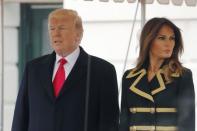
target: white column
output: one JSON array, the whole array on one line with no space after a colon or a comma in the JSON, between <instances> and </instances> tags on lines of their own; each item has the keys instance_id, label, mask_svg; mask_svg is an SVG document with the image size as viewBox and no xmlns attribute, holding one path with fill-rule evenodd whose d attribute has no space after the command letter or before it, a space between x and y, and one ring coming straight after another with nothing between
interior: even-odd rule
<instances>
[{"instance_id":1,"label":"white column","mask_svg":"<svg viewBox=\"0 0 197 131\"><path fill-rule=\"evenodd\" d=\"M3 28L3 12L4 14L3 9L4 9L3 6L3 0L0 0L0 131L3 131L3 107L4 109L3 102L3 94L4 90L3 92L4 85L3 80L4 82L4 54L3 56L4 52L4 43L3 45L4 39L3 41L4 36L2 35L4 35Z\"/></svg>"},{"instance_id":2,"label":"white column","mask_svg":"<svg viewBox=\"0 0 197 131\"><path fill-rule=\"evenodd\" d=\"M143 28L144 25L146 20L146 5L145 0L140 0L141 6L141 27Z\"/></svg>"}]
</instances>

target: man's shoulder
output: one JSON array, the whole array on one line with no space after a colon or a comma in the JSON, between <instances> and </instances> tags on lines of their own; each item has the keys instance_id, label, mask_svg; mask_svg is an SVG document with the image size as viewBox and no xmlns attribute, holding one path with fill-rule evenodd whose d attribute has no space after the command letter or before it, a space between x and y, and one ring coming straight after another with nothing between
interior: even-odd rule
<instances>
[{"instance_id":1,"label":"man's shoulder","mask_svg":"<svg viewBox=\"0 0 197 131\"><path fill-rule=\"evenodd\" d=\"M53 56L51 55L53 54L46 54L48 55L44 55L33 59L27 62L28 65L34 65L41 64L45 62L50 60L50 58L51 60Z\"/></svg>"},{"instance_id":2,"label":"man's shoulder","mask_svg":"<svg viewBox=\"0 0 197 131\"><path fill-rule=\"evenodd\" d=\"M89 57L87 56L91 56L88 58L90 58L91 64L99 66L113 66L113 64L106 60L97 56L91 55L88 53L80 46L80 51L81 57L79 58L84 59L85 57L85 59Z\"/></svg>"},{"instance_id":3,"label":"man's shoulder","mask_svg":"<svg viewBox=\"0 0 197 131\"><path fill-rule=\"evenodd\" d=\"M91 58L91 62L90 66L92 73L99 77L107 76L111 75L109 76L113 77L113 75L116 75L116 70L114 65L108 61L99 57L93 56L89 57Z\"/></svg>"},{"instance_id":4,"label":"man's shoulder","mask_svg":"<svg viewBox=\"0 0 197 131\"><path fill-rule=\"evenodd\" d=\"M108 61L102 58L96 56L92 56L91 54L91 63L96 65L99 66L109 66L114 67L114 65Z\"/></svg>"}]
</instances>

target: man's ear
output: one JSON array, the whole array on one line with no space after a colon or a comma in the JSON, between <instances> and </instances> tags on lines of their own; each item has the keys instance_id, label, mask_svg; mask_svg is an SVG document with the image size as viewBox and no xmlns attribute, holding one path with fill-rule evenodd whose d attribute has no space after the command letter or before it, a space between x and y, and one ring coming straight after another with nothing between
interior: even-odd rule
<instances>
[{"instance_id":1,"label":"man's ear","mask_svg":"<svg viewBox=\"0 0 197 131\"><path fill-rule=\"evenodd\" d=\"M76 42L79 43L80 43L83 35L83 33L79 31L77 31L76 36Z\"/></svg>"}]
</instances>

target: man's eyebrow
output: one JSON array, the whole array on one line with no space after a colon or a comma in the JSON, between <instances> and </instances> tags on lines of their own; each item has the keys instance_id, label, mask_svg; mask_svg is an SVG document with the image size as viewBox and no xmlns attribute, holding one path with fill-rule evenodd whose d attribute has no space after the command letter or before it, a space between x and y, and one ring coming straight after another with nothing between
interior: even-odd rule
<instances>
[{"instance_id":1,"label":"man's eyebrow","mask_svg":"<svg viewBox=\"0 0 197 131\"><path fill-rule=\"evenodd\" d=\"M51 27L70 27L66 25L57 25L59 26L53 25L48 26Z\"/></svg>"},{"instance_id":2,"label":"man's eyebrow","mask_svg":"<svg viewBox=\"0 0 197 131\"><path fill-rule=\"evenodd\" d=\"M167 35L159 34L157 35L160 36L165 36Z\"/></svg>"}]
</instances>

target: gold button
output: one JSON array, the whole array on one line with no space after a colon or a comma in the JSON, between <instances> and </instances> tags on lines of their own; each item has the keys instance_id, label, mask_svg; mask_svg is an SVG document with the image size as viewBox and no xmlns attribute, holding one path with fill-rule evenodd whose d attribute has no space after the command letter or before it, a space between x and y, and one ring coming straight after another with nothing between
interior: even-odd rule
<instances>
[{"instance_id":1,"label":"gold button","mask_svg":"<svg viewBox=\"0 0 197 131\"><path fill-rule=\"evenodd\" d=\"M136 131L136 126L133 126L132 131Z\"/></svg>"},{"instance_id":2,"label":"gold button","mask_svg":"<svg viewBox=\"0 0 197 131\"><path fill-rule=\"evenodd\" d=\"M149 131L155 131L155 127L154 126L150 128L152 129Z\"/></svg>"},{"instance_id":3,"label":"gold button","mask_svg":"<svg viewBox=\"0 0 197 131\"><path fill-rule=\"evenodd\" d=\"M154 114L155 112L155 108L151 108L150 111L151 114Z\"/></svg>"},{"instance_id":4,"label":"gold button","mask_svg":"<svg viewBox=\"0 0 197 131\"><path fill-rule=\"evenodd\" d=\"M132 113L136 113L137 111L136 107L135 109L134 107L132 110Z\"/></svg>"}]
</instances>

